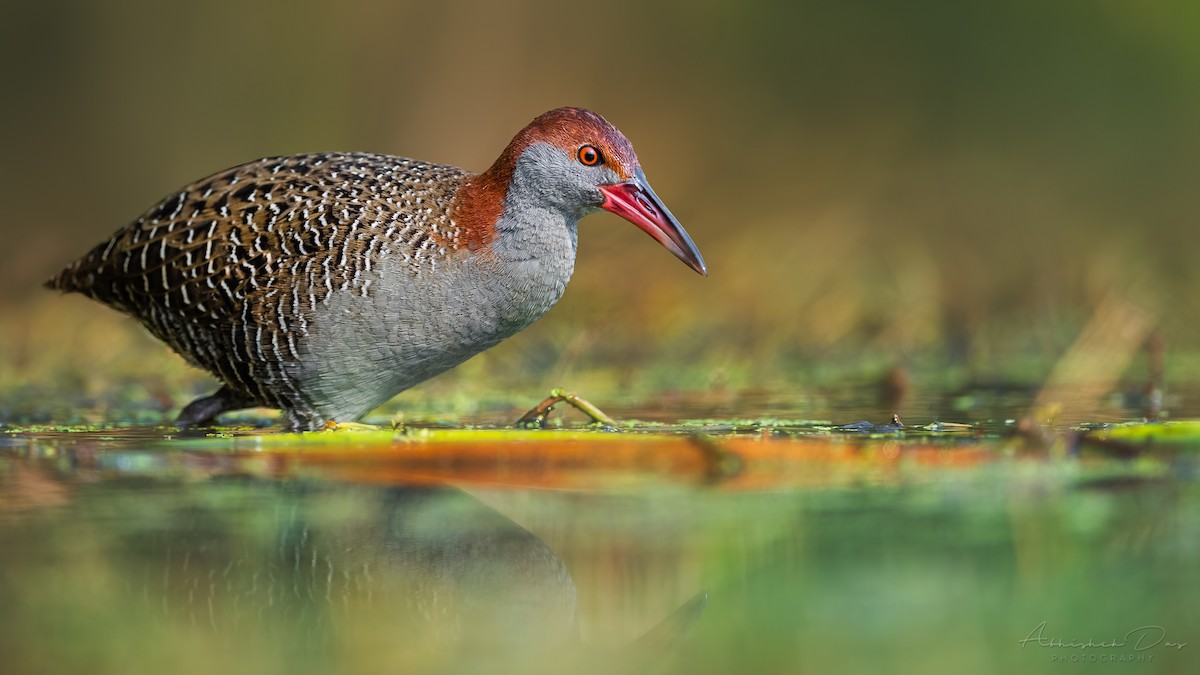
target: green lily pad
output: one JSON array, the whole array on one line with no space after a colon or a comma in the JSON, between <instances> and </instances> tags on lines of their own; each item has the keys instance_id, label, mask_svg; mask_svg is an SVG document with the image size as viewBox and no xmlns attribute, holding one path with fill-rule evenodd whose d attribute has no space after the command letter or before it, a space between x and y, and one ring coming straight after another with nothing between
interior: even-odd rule
<instances>
[{"instance_id":1,"label":"green lily pad","mask_svg":"<svg viewBox=\"0 0 1200 675\"><path fill-rule=\"evenodd\" d=\"M1175 448L1179 447L1200 449L1200 420L1178 420L1165 422L1136 423L1114 426L1106 429L1089 432L1084 440L1091 439L1135 445L1169 445Z\"/></svg>"}]
</instances>

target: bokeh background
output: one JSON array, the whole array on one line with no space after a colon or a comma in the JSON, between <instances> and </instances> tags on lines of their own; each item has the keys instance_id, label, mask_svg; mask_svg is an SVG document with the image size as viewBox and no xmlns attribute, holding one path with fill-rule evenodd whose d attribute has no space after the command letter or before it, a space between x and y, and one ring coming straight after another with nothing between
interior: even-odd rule
<instances>
[{"instance_id":1,"label":"bokeh background","mask_svg":"<svg viewBox=\"0 0 1200 675\"><path fill-rule=\"evenodd\" d=\"M8 415L55 414L44 402L71 396L153 397L166 410L177 397L212 386L128 320L87 300L43 292L37 284L176 187L212 172L259 156L319 150L372 150L483 170L529 118L567 103L596 109L630 136L657 191L691 232L710 265L710 277L699 278L626 223L606 213L584 220L576 276L560 306L529 331L406 397L409 402L441 397L532 396L561 383L600 397L677 390L801 389L822 378L869 377L899 362L916 377L1000 377L1033 381L1045 375L1099 306L1114 297L1148 317L1169 350L1168 377L1192 379L1200 316L1196 181L1200 173L1200 4L1165 0L1011 0L1001 3L922 0L607 2L232 1L6 0L0 7L4 148L0 168L0 367Z\"/></svg>"}]
</instances>

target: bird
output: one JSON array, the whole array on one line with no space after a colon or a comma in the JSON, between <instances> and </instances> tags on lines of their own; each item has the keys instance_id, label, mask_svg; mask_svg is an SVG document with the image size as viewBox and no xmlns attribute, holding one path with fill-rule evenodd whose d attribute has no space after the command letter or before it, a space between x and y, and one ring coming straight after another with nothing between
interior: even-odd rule
<instances>
[{"instance_id":1,"label":"bird","mask_svg":"<svg viewBox=\"0 0 1200 675\"><path fill-rule=\"evenodd\" d=\"M693 270L707 277L707 266L688 233L651 187L630 141L601 115L580 107L561 107L541 114L520 130L482 173L385 154L362 152L300 154L262 158L213 174L178 189L44 283L50 289L79 293L129 315L190 363L214 375L223 386L183 407L175 422L180 427L208 426L225 412L254 407L279 408L285 430L310 431L357 420L397 394L454 367L527 327L559 301L575 266L579 219L602 210L617 214L643 230Z\"/></svg>"}]
</instances>

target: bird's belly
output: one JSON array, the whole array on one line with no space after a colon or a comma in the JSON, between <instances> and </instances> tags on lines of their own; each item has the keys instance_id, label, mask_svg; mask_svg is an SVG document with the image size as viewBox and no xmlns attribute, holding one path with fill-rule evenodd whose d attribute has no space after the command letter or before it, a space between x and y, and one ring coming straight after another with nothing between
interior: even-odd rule
<instances>
[{"instance_id":1,"label":"bird's belly","mask_svg":"<svg viewBox=\"0 0 1200 675\"><path fill-rule=\"evenodd\" d=\"M313 407L328 419L355 420L400 392L452 368L523 329L547 311L560 298L567 279L533 284L510 271L496 275L489 265L467 260L449 270L423 270L419 275L382 265L365 292L359 287L334 292L312 314L294 376Z\"/></svg>"}]
</instances>

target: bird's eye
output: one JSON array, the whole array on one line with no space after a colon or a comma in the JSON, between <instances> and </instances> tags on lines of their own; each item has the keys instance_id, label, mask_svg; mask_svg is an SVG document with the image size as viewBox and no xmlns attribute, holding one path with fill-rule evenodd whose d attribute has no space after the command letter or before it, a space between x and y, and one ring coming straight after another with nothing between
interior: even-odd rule
<instances>
[{"instance_id":1,"label":"bird's eye","mask_svg":"<svg viewBox=\"0 0 1200 675\"><path fill-rule=\"evenodd\" d=\"M602 160L600 153L593 145L583 145L577 152L578 161L586 166L594 166L600 164Z\"/></svg>"}]
</instances>

